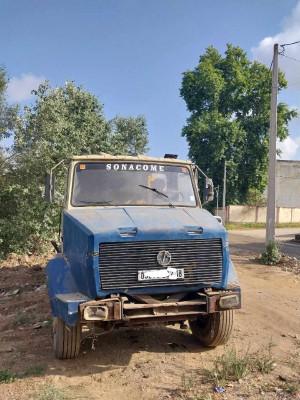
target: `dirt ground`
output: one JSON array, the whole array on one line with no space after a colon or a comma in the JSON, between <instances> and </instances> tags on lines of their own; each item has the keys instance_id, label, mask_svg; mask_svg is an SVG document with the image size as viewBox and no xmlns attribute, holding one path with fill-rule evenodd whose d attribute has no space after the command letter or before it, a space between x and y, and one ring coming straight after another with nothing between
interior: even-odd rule
<instances>
[{"instance_id":1,"label":"dirt ground","mask_svg":"<svg viewBox=\"0 0 300 400\"><path fill-rule=\"evenodd\" d=\"M133 400L168 399L196 400L233 399L300 399L300 288L299 261L288 259L279 267L261 265L251 254L242 253L231 256L238 271L242 289L243 308L236 312L234 333L226 346L210 349L202 348L193 337L189 329L180 329L180 325L123 328L99 337L93 351L91 339L86 339L76 360L59 361L55 358L52 348L51 312L45 285L45 257L12 255L0 265L0 400L31 399L55 400L72 399L102 400L129 399ZM253 368L240 380L229 379L220 383L212 378L216 361L224 354L236 354L240 357L249 356L266 366L266 371ZM215 392L218 385L225 392L220 393Z\"/></svg>"}]
</instances>

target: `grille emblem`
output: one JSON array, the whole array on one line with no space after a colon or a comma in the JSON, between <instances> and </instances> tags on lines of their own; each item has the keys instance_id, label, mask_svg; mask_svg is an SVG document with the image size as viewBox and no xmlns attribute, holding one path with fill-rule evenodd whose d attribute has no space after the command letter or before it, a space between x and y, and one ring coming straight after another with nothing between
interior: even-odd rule
<instances>
[{"instance_id":1,"label":"grille emblem","mask_svg":"<svg viewBox=\"0 0 300 400\"><path fill-rule=\"evenodd\" d=\"M160 251L157 256L157 260L158 264L163 265L161 266L166 266L170 264L171 260L171 254L167 251Z\"/></svg>"}]
</instances>

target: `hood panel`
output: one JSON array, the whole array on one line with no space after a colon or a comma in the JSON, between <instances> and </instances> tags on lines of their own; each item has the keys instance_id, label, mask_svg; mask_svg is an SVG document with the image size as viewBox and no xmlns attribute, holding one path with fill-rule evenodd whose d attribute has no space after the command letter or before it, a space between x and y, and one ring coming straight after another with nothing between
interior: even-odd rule
<instances>
[{"instance_id":1,"label":"hood panel","mask_svg":"<svg viewBox=\"0 0 300 400\"><path fill-rule=\"evenodd\" d=\"M181 239L197 237L209 238L210 237L225 237L226 231L222 226L208 211L196 208L136 207L121 207L90 210L70 210L65 212L88 232L95 237L95 245L100 242L120 241L127 240L164 240Z\"/></svg>"},{"instance_id":2,"label":"hood panel","mask_svg":"<svg viewBox=\"0 0 300 400\"><path fill-rule=\"evenodd\" d=\"M151 241L207 239L218 238L222 239L223 262L222 283L216 283L213 287L225 287L227 276L228 250L227 241L227 232L219 222L207 211L202 209L192 208L144 207L115 207L117 208L85 209L68 210L64 212L64 238L63 242L64 252L70 263L72 273L81 293L88 295L92 298L106 295L110 291L114 294L118 289L113 289L103 292L100 287L99 262L99 243L115 243ZM156 293L161 292L162 288L154 287L148 288L132 288L127 292L142 293L147 292ZM169 292L179 290L180 285L170 286L166 283L162 291ZM198 289L207 285L199 281ZM189 290L193 290L194 286L189 286ZM188 288L184 284L182 288Z\"/></svg>"}]
</instances>

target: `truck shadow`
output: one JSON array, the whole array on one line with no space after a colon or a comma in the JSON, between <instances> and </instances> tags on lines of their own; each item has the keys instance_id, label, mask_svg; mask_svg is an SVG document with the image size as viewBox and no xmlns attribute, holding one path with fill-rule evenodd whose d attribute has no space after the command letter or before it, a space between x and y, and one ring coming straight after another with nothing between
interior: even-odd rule
<instances>
[{"instance_id":1,"label":"truck shadow","mask_svg":"<svg viewBox=\"0 0 300 400\"><path fill-rule=\"evenodd\" d=\"M56 360L52 344L51 311L47 292L44 267L38 264L30 265L17 265L13 262L11 266L2 265L0 269L0 313L2 317L0 322L1 346L0 369L8 369L13 364L12 372L21 374L32 366L43 369L45 367L46 376L72 377L87 376L104 372L123 371L135 364L137 359L144 363L151 358L157 360L163 364L171 357L181 358L184 353L200 354L212 350L203 347L196 341L189 330L181 330L178 323L174 326L166 326L161 324L120 328L99 337L94 342L95 351L92 348L93 340L89 337L83 341L80 352L77 358L68 360ZM22 363L16 362L22 353Z\"/></svg>"},{"instance_id":2,"label":"truck shadow","mask_svg":"<svg viewBox=\"0 0 300 400\"><path fill-rule=\"evenodd\" d=\"M90 337L84 340L82 344L80 353L76 359L70 360L56 360L53 353L53 360L56 366L52 373L56 375L64 375L68 377L87 376L104 372L118 370L125 371L131 362L133 355L138 354L138 360L144 363L147 358L152 358L154 354L158 362L164 363L164 359L170 354L177 356L183 353L202 353L214 350L208 348L202 347L194 338L189 330L182 330L178 329L178 323L175 327L163 326L154 326L121 328L104 335L99 336L94 342ZM52 374L51 368L48 368L46 372L48 376ZM135 363L135 368L139 368L138 363Z\"/></svg>"}]
</instances>

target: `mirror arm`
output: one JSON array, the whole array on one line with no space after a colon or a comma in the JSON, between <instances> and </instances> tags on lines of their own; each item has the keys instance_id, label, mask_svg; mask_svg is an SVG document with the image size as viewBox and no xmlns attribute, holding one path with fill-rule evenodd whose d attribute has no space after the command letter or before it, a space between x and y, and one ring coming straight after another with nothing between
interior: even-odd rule
<instances>
[{"instance_id":1,"label":"mirror arm","mask_svg":"<svg viewBox=\"0 0 300 400\"><path fill-rule=\"evenodd\" d=\"M213 190L213 183L211 179L209 178L208 177L195 163L194 165L195 169L201 173L205 178L206 180L210 182L212 187L212 192ZM211 196L208 200L203 202L202 205L204 205L213 200L213 196L211 199ZM199 189L198 190L199 192Z\"/></svg>"},{"instance_id":2,"label":"mirror arm","mask_svg":"<svg viewBox=\"0 0 300 400\"><path fill-rule=\"evenodd\" d=\"M50 169L50 175L51 177L54 170L55 169L61 164L67 160L65 159L62 160L53 167Z\"/></svg>"},{"instance_id":3,"label":"mirror arm","mask_svg":"<svg viewBox=\"0 0 300 400\"><path fill-rule=\"evenodd\" d=\"M53 171L60 165L66 161L66 159L63 159L53 167L50 169L49 180L49 195L50 203L54 202L52 197L54 194L53 175Z\"/></svg>"},{"instance_id":4,"label":"mirror arm","mask_svg":"<svg viewBox=\"0 0 300 400\"><path fill-rule=\"evenodd\" d=\"M196 169L206 178L209 179L207 175L195 164L194 164Z\"/></svg>"}]
</instances>

